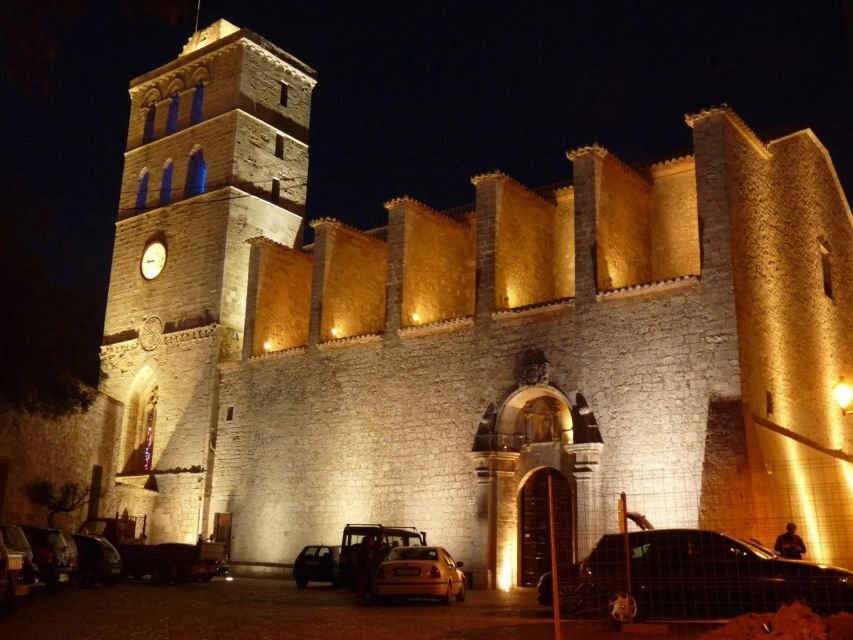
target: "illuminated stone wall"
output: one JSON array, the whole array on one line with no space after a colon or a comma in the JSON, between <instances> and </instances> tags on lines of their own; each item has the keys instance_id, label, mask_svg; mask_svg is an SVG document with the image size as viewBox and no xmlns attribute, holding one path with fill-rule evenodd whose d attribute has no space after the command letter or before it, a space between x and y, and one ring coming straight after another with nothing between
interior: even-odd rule
<instances>
[{"instance_id":1,"label":"illuminated stone wall","mask_svg":"<svg viewBox=\"0 0 853 640\"><path fill-rule=\"evenodd\" d=\"M474 231L469 218L461 223L436 213L427 207L410 199L402 199L386 204L390 217L396 215L403 216L404 238L403 274L404 278L400 324L404 327L427 324L442 320L471 316L474 312L475 283L474 272Z\"/></svg>"},{"instance_id":2,"label":"illuminated stone wall","mask_svg":"<svg viewBox=\"0 0 853 640\"><path fill-rule=\"evenodd\" d=\"M698 134L715 140L726 149L728 205L731 216L744 406L750 427L753 471L774 476L776 503L766 505L766 494L755 497L765 505L764 539L772 539L790 519L796 521L813 551L809 558L853 566L853 538L848 525L853 510L853 429L832 398L832 388L853 369L853 251L853 221L826 150L810 131L803 131L765 145L732 113L722 110L698 115L693 124ZM822 246L829 251L833 296L824 291Z\"/></svg>"},{"instance_id":3,"label":"illuminated stone wall","mask_svg":"<svg viewBox=\"0 0 853 640\"><path fill-rule=\"evenodd\" d=\"M283 350L308 344L311 293L312 263L310 255L268 241L257 240L257 285L249 292L254 298L254 322L251 355Z\"/></svg>"},{"instance_id":4,"label":"illuminated stone wall","mask_svg":"<svg viewBox=\"0 0 853 640\"><path fill-rule=\"evenodd\" d=\"M598 211L596 244L597 262L597 278L599 290L610 290L652 281L652 264L650 248L650 214L651 186L638 174L608 154L602 162L600 176L600 188L601 200Z\"/></svg>"},{"instance_id":5,"label":"illuminated stone wall","mask_svg":"<svg viewBox=\"0 0 853 640\"><path fill-rule=\"evenodd\" d=\"M571 186L555 190L555 196L557 204L557 213L555 217L554 238L554 275L555 291L559 297L575 297L575 264L574 205L574 190Z\"/></svg>"},{"instance_id":6,"label":"illuminated stone wall","mask_svg":"<svg viewBox=\"0 0 853 640\"><path fill-rule=\"evenodd\" d=\"M650 222L652 269L652 278L655 282L687 275L697 275L701 274L698 207L696 192L695 163L692 157L686 157L655 165L650 169L653 181L652 210Z\"/></svg>"},{"instance_id":7,"label":"illuminated stone wall","mask_svg":"<svg viewBox=\"0 0 853 640\"><path fill-rule=\"evenodd\" d=\"M383 332L384 328L385 308L385 288L387 265L387 247L383 241L336 222L323 220L313 223L316 233L315 246L323 244L322 262L323 280L322 318L319 333L324 341ZM314 260L321 259L318 251Z\"/></svg>"}]
</instances>

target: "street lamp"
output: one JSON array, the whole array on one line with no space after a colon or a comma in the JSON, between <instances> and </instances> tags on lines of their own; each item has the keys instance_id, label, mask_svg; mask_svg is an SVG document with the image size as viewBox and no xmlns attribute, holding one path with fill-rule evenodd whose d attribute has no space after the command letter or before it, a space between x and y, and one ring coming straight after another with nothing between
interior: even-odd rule
<instances>
[{"instance_id":1,"label":"street lamp","mask_svg":"<svg viewBox=\"0 0 853 640\"><path fill-rule=\"evenodd\" d=\"M848 409L853 401L853 388L842 380L834 387L833 391L836 400L841 409L843 415L847 415L853 413L853 410Z\"/></svg>"}]
</instances>

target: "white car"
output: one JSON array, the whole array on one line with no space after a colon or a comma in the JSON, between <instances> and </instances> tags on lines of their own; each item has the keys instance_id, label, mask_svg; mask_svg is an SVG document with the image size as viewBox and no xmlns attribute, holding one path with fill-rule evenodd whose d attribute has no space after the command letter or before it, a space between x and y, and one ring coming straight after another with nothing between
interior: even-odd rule
<instances>
[{"instance_id":1,"label":"white car","mask_svg":"<svg viewBox=\"0 0 853 640\"><path fill-rule=\"evenodd\" d=\"M374 579L374 594L378 599L417 597L438 598L447 605L454 598L461 603L465 597L465 574L461 571L462 563L456 563L444 548L433 546L418 546L414 547L398 547L391 549L379 568Z\"/></svg>"}]
</instances>

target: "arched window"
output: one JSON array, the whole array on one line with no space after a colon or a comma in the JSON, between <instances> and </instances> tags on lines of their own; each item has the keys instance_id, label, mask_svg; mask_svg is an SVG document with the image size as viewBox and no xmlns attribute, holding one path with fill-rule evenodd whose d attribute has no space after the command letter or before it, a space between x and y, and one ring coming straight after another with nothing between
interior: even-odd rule
<instances>
[{"instance_id":1,"label":"arched window","mask_svg":"<svg viewBox=\"0 0 853 640\"><path fill-rule=\"evenodd\" d=\"M153 141L154 135L154 128L156 113L156 105L152 103L148 108L145 121L143 135L143 144Z\"/></svg>"},{"instance_id":2,"label":"arched window","mask_svg":"<svg viewBox=\"0 0 853 640\"><path fill-rule=\"evenodd\" d=\"M147 202L147 194L148 188L149 172L147 168L144 168L139 177L137 195L135 209L137 213L145 210Z\"/></svg>"},{"instance_id":3,"label":"arched window","mask_svg":"<svg viewBox=\"0 0 853 640\"><path fill-rule=\"evenodd\" d=\"M177 93L173 95L170 103L165 133L168 135L177 131L178 122L179 104L180 99Z\"/></svg>"},{"instance_id":4,"label":"arched window","mask_svg":"<svg viewBox=\"0 0 853 640\"><path fill-rule=\"evenodd\" d=\"M174 165L172 160L168 159L164 165L160 191L160 200L159 202L160 206L164 206L170 203L171 199L173 169Z\"/></svg>"},{"instance_id":5,"label":"arched window","mask_svg":"<svg viewBox=\"0 0 853 640\"><path fill-rule=\"evenodd\" d=\"M124 425L120 448L121 472L127 474L139 474L151 471L154 466L155 454L157 411L159 396L159 385L154 372L148 367L144 367L134 383L127 405L126 421Z\"/></svg>"},{"instance_id":6,"label":"arched window","mask_svg":"<svg viewBox=\"0 0 853 640\"><path fill-rule=\"evenodd\" d=\"M205 192L207 168L202 148L198 147L190 154L184 192L186 197L197 195Z\"/></svg>"},{"instance_id":7,"label":"arched window","mask_svg":"<svg viewBox=\"0 0 853 640\"><path fill-rule=\"evenodd\" d=\"M190 123L192 125L199 123L202 119L202 115L204 96L204 83L199 81L194 90L191 112Z\"/></svg>"}]
</instances>

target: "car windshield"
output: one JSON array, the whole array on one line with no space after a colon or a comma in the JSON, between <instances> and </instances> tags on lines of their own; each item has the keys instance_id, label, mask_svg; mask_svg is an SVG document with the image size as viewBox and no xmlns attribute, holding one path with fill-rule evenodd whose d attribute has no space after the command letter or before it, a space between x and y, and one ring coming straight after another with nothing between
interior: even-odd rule
<instances>
[{"instance_id":1,"label":"car windshield","mask_svg":"<svg viewBox=\"0 0 853 640\"><path fill-rule=\"evenodd\" d=\"M773 552L758 541L751 539L748 541L738 538L732 538L737 542L746 547L751 551L760 557L766 559L772 558L777 556Z\"/></svg>"},{"instance_id":2,"label":"car windshield","mask_svg":"<svg viewBox=\"0 0 853 640\"><path fill-rule=\"evenodd\" d=\"M410 561L415 560L426 561L438 559L438 553L435 548L423 547L399 547L391 549L385 561Z\"/></svg>"},{"instance_id":3,"label":"car windshield","mask_svg":"<svg viewBox=\"0 0 853 640\"><path fill-rule=\"evenodd\" d=\"M16 526L7 526L2 527L6 545L10 548L17 551L29 551L30 547L22 530Z\"/></svg>"}]
</instances>

